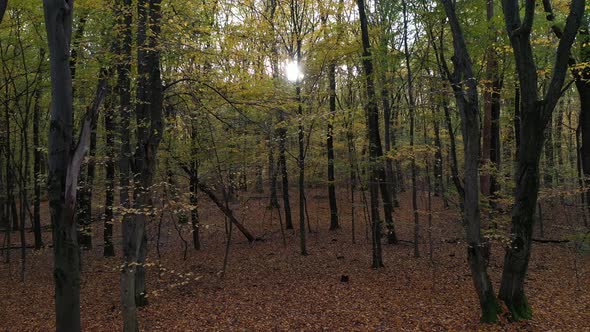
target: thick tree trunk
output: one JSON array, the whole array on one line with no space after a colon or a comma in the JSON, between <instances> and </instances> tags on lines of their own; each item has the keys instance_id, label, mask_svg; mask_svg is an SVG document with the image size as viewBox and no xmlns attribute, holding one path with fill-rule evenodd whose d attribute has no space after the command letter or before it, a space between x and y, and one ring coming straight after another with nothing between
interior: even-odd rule
<instances>
[{"instance_id":1,"label":"thick tree trunk","mask_svg":"<svg viewBox=\"0 0 590 332\"><path fill-rule=\"evenodd\" d=\"M72 153L73 112L72 83L70 72L69 60L73 5L73 1L43 0L45 19L50 56L52 91L52 102L49 138L49 162L48 185L49 202L53 232L54 270L55 287L56 331L80 331L80 286L79 253L76 235L76 222L75 218L76 190L80 166L90 140L90 131L96 114L87 114L81 131L79 142Z\"/></svg>"},{"instance_id":2,"label":"thick tree trunk","mask_svg":"<svg viewBox=\"0 0 590 332\"><path fill-rule=\"evenodd\" d=\"M123 221L124 263L122 277L123 314L125 331L138 331L136 308L147 304L145 268L144 264L147 254L147 243L146 224L149 214L145 211L150 211L153 207L151 196L151 190L155 173L157 150L163 133L162 90L162 84L160 72L160 54L158 40L160 36L161 6L161 0L139 0L138 5L138 24L137 33L138 53L138 76L136 114L136 120L138 124L144 124L137 127L137 141L136 148L133 158L133 171L136 175L134 193L133 209L140 212L126 215Z\"/></svg>"},{"instance_id":3,"label":"thick tree trunk","mask_svg":"<svg viewBox=\"0 0 590 332\"><path fill-rule=\"evenodd\" d=\"M80 331L80 286L79 253L76 235L75 210L75 191L66 193L66 182L71 181L68 169L71 157L70 150L73 141L72 136L73 123L72 86L69 63L69 55L73 7L73 1L49 0L43 0L50 58L52 89L52 98L51 119L49 137L49 162L48 185L49 204L53 229L54 275L55 285L56 331Z\"/></svg>"},{"instance_id":4,"label":"thick tree trunk","mask_svg":"<svg viewBox=\"0 0 590 332\"><path fill-rule=\"evenodd\" d=\"M552 131L553 131L552 121L550 121L545 129L545 139L544 137L545 143L544 149L545 161L545 167L543 176L544 182L544 187L551 188L553 185L553 173L555 170L554 154L553 143L553 135Z\"/></svg>"},{"instance_id":5,"label":"thick tree trunk","mask_svg":"<svg viewBox=\"0 0 590 332\"><path fill-rule=\"evenodd\" d=\"M481 229L479 175L480 135L479 125L480 121L476 79L473 74L472 64L465 40L455 12L455 5L449 0L442 0L453 34L454 55L453 60L455 71L449 77L461 115L464 145L465 177L464 211L463 215L468 244L467 252L472 278L480 303L482 313L481 322L496 322L499 309L490 279L487 272L487 266L485 256L486 246L482 239Z\"/></svg>"},{"instance_id":6,"label":"thick tree trunk","mask_svg":"<svg viewBox=\"0 0 590 332\"><path fill-rule=\"evenodd\" d=\"M574 75L576 87L580 98L579 127L581 134L581 144L579 152L584 180L584 185L586 189L585 196L585 208L590 209L590 68L584 66L580 69L572 69ZM590 33L587 27L579 30L580 55L582 64L590 61ZM588 18L585 16L583 25L588 25ZM557 137L561 142L561 136ZM563 117L560 113L560 119ZM587 226L587 221L585 221Z\"/></svg>"},{"instance_id":7,"label":"thick tree trunk","mask_svg":"<svg viewBox=\"0 0 590 332\"><path fill-rule=\"evenodd\" d=\"M382 255L381 240L381 223L379 213L379 190L381 186L382 199L390 200L389 193L382 190L386 189L384 165L381 160L383 155L379 127L379 115L376 98L372 57L370 50L370 42L364 0L357 0L362 40L363 52L362 54L363 58L362 62L365 75L367 95L368 100L366 105L368 134L369 142L369 155L370 171L369 179L370 205L372 232L372 268L379 268L384 267Z\"/></svg>"},{"instance_id":8,"label":"thick tree trunk","mask_svg":"<svg viewBox=\"0 0 590 332\"><path fill-rule=\"evenodd\" d=\"M580 110L579 123L581 135L581 142L580 151L582 171L584 178L586 190L585 196L585 202L586 208L590 208L590 85L586 79L576 83L580 100Z\"/></svg>"},{"instance_id":9,"label":"thick tree trunk","mask_svg":"<svg viewBox=\"0 0 590 332\"><path fill-rule=\"evenodd\" d=\"M539 186L539 162L544 142L544 130L551 120L553 111L561 94L570 55L571 48L583 17L585 5L585 0L573 0L557 49L551 78L544 96L539 99L537 69L534 60L531 38L531 34L535 11L535 1L526 0L524 20L520 18L519 0L503 0L504 19L514 54L522 100L521 111L519 158L517 165L515 202L512 214L512 244L506 251L501 286L499 295L511 312L514 320L532 318L532 312L524 292L524 285L531 251L532 235L535 220L534 216ZM544 1L545 6L549 3Z\"/></svg>"}]
</instances>

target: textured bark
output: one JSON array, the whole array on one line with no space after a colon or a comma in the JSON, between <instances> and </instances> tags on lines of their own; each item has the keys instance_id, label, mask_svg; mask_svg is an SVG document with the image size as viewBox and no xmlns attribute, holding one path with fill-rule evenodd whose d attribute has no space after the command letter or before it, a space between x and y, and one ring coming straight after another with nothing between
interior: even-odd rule
<instances>
[{"instance_id":1,"label":"textured bark","mask_svg":"<svg viewBox=\"0 0 590 332\"><path fill-rule=\"evenodd\" d=\"M133 205L134 211L142 211L125 215L123 222L123 247L124 265L122 271L122 288L124 331L138 331L138 325L136 308L147 304L146 290L145 261L147 254L147 242L146 225L150 211L153 207L151 193L155 171L157 151L163 132L163 112L162 108L163 98L162 84L160 70L160 54L158 41L160 36L161 8L161 0L140 0L137 5L138 11L137 39L138 49L137 53L138 65L137 101L136 106L136 120L138 124L136 131L137 142L133 158L133 173L135 174L133 196Z\"/></svg>"},{"instance_id":2,"label":"textured bark","mask_svg":"<svg viewBox=\"0 0 590 332\"><path fill-rule=\"evenodd\" d=\"M69 64L70 46L73 6L73 0L44 0L45 24L50 55L52 103L49 139L49 162L48 185L49 204L53 229L54 273L55 287L56 331L80 331L80 286L79 253L76 235L75 207L77 182L81 163L90 141L90 133L96 114L87 114L81 130L80 138L76 148L72 151L73 108L72 83Z\"/></svg>"},{"instance_id":3,"label":"textured bark","mask_svg":"<svg viewBox=\"0 0 590 332\"><path fill-rule=\"evenodd\" d=\"M64 195L69 171L70 151L73 142L72 133L73 126L72 87L69 64L69 54L72 21L73 1L55 0L43 0L48 44L50 54L52 97L51 118L49 136L49 156L48 191L51 220L53 228L54 275L55 285L56 331L80 331L80 286L79 253L76 236L75 209L75 190L73 202L71 195Z\"/></svg>"},{"instance_id":4,"label":"textured bark","mask_svg":"<svg viewBox=\"0 0 590 332\"><path fill-rule=\"evenodd\" d=\"M367 113L367 123L369 143L369 183L371 224L372 232L372 268L379 268L384 267L382 255L381 236L381 222L379 214L379 189L381 189L382 198L390 199L389 192L383 192L383 189L387 190L385 181L385 173L384 166L381 160L383 154L379 129L379 114L377 105L374 81L374 74L367 20L364 0L357 0L362 41L362 61L365 77L367 97L366 111ZM392 228L390 231L396 236Z\"/></svg>"},{"instance_id":5,"label":"textured bark","mask_svg":"<svg viewBox=\"0 0 590 332\"><path fill-rule=\"evenodd\" d=\"M465 194L463 198L464 206L463 216L468 244L467 252L472 278L480 303L482 313L481 320L485 322L496 322L499 309L490 279L487 272L487 266L485 256L485 244L482 240L481 230L479 176L480 136L479 121L479 110L477 88L477 84L472 67L472 63L463 34L456 15L455 6L451 0L442 0L443 5L450 24L453 37L454 55L453 59L454 67L454 72L449 78L461 116L464 145L465 175Z\"/></svg>"},{"instance_id":6,"label":"textured bark","mask_svg":"<svg viewBox=\"0 0 590 332\"><path fill-rule=\"evenodd\" d=\"M512 213L511 232L513 238L511 246L506 250L501 286L499 296L506 304L515 320L532 318L532 312L524 291L524 285L531 251L532 233L535 220L534 216L539 186L539 163L544 141L544 131L552 116L553 111L561 94L570 55L570 50L583 17L585 4L585 0L573 0L556 53L551 79L544 96L539 99L537 68L535 64L531 40L531 34L535 9L535 1L529 0L525 1L525 16L521 19L518 0L503 0L504 20L513 51L520 84L521 100L521 112L519 158L517 164L515 202Z\"/></svg>"}]
</instances>

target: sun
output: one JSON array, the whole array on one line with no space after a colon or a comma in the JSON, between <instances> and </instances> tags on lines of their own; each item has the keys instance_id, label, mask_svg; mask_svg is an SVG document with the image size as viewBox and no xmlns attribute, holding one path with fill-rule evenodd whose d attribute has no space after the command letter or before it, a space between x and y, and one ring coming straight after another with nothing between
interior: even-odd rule
<instances>
[{"instance_id":1,"label":"sun","mask_svg":"<svg viewBox=\"0 0 590 332\"><path fill-rule=\"evenodd\" d=\"M291 61L287 63L286 64L285 69L285 73L288 80L292 82L294 82L302 79L304 75L303 74L299 65L295 61Z\"/></svg>"}]
</instances>

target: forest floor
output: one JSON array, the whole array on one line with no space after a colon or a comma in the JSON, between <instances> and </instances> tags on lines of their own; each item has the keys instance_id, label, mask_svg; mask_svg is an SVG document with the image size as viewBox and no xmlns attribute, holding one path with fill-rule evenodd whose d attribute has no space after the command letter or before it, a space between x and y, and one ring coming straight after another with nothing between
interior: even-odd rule
<instances>
[{"instance_id":1,"label":"forest floor","mask_svg":"<svg viewBox=\"0 0 590 332\"><path fill-rule=\"evenodd\" d=\"M223 216L210 202L203 202L200 209L203 248L199 251L192 250L188 225L179 230L189 245L184 259L184 245L172 223L165 218L160 239L160 258L156 249L157 220L149 225L148 283L149 305L140 310L141 330L182 331L469 331L475 330L504 331L590 331L590 253L576 250L572 243L534 243L526 290L535 315L532 321L509 323L505 312L498 325L482 325L478 323L479 308L466 261L466 251L461 223L455 208L443 209L440 199L434 199L432 229L432 261L429 257L427 216L421 215L420 258L415 258L413 248L413 222L408 193L401 196L402 207L396 210L396 225L399 238L405 241L397 245L383 245L385 269L370 269L371 243L365 235L366 227L361 205L357 205L356 244L352 244L350 203L343 201L347 191L340 192L340 217L342 229L329 232L329 211L324 191L309 191L308 206L312 233L308 234L308 257L299 255L298 214L294 208L295 231L285 231L287 246L283 245L278 219L266 207L268 200L253 195L232 206L237 216L251 232L265 240L249 244L235 227L226 272L222 279L226 235ZM20 250L11 250L11 264L0 263L0 331L50 331L55 329L53 306L52 250L33 251L29 248L26 259L25 281L21 282ZM94 224L95 248L82 254L81 310L83 331L121 331L121 313L118 269L122 262L119 236L115 236L117 257L102 258L102 224ZM566 239L572 231L570 212L559 203L544 206L545 239ZM495 242L489 269L497 292L502 267L503 251L501 244ZM19 246L18 233L13 233L12 244ZM45 242L50 244L51 234L47 229L44 234ZM32 243L32 234L27 233L28 244ZM348 276L348 282L341 282L342 275ZM423 196L420 203L423 210L426 201ZM114 234L120 234L118 224Z\"/></svg>"}]
</instances>

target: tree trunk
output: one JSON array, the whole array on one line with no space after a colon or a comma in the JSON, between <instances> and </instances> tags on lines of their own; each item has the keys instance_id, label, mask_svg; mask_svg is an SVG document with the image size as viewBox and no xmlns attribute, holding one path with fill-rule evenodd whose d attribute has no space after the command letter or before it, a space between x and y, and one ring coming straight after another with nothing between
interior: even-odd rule
<instances>
[{"instance_id":1,"label":"tree trunk","mask_svg":"<svg viewBox=\"0 0 590 332\"><path fill-rule=\"evenodd\" d=\"M138 5L138 24L137 33L138 53L138 80L137 89L136 120L138 124L145 124L137 127L137 141L136 148L133 158L133 171L136 176L135 182L133 208L141 213L127 214L123 221L124 264L122 276L123 315L125 331L138 331L136 307L147 305L145 269L144 265L147 253L147 243L146 224L148 217L148 213L153 207L151 195L156 163L157 149L161 139L163 130L162 95L162 83L160 73L160 54L158 42L160 33L161 7L160 0L139 0Z\"/></svg>"},{"instance_id":2,"label":"tree trunk","mask_svg":"<svg viewBox=\"0 0 590 332\"><path fill-rule=\"evenodd\" d=\"M532 235L535 220L534 216L539 186L539 162L544 140L544 130L551 120L553 111L561 94L570 55L571 47L581 23L585 5L585 0L573 0L557 50L551 78L545 95L539 98L537 68L535 64L531 40L531 34L535 9L535 1L527 0L525 4L525 17L521 20L518 0L503 0L504 17L516 64L522 101L521 111L519 159L517 163L515 203L512 213L511 233L513 237L512 245L506 250L504 266L499 296L506 304L514 320L532 318L532 312L524 292L524 285L531 251Z\"/></svg>"},{"instance_id":3,"label":"tree trunk","mask_svg":"<svg viewBox=\"0 0 590 332\"><path fill-rule=\"evenodd\" d=\"M331 62L328 69L329 89L329 95L330 115L327 127L327 146L328 168L327 172L328 174L328 188L330 212L330 230L335 230L339 228L338 212L337 205L335 185L334 153L333 138L333 124L336 111L336 75L335 77L336 66L335 62Z\"/></svg>"},{"instance_id":4,"label":"tree trunk","mask_svg":"<svg viewBox=\"0 0 590 332\"><path fill-rule=\"evenodd\" d=\"M486 74L486 81L484 93L484 119L483 123L482 156L483 163L489 164L491 169L489 173L481 175L481 190L483 194L492 197L498 189L498 182L495 175L500 166L500 113L501 101L500 94L502 85L502 81L498 71L498 63L496 51L492 45L487 49ZM486 11L489 28L493 36L491 41L493 45L496 41L496 29L491 22L494 16L494 0L487 0Z\"/></svg>"},{"instance_id":5,"label":"tree trunk","mask_svg":"<svg viewBox=\"0 0 590 332\"><path fill-rule=\"evenodd\" d=\"M41 175L41 156L39 136L39 126L41 109L40 103L41 91L39 87L35 92L35 104L33 112L33 149L34 147L33 156L33 176L34 186L33 209L33 219L35 243L35 250L41 249L44 245L42 239L40 213L41 193L41 183L40 179ZM44 49L40 49L40 59L44 59Z\"/></svg>"},{"instance_id":6,"label":"tree trunk","mask_svg":"<svg viewBox=\"0 0 590 332\"><path fill-rule=\"evenodd\" d=\"M72 84L69 62L73 6L73 1L44 0L45 23L50 54L52 97L51 119L49 137L49 162L48 185L49 202L53 229L53 236L56 324L56 331L80 331L80 286L79 253L76 235L76 227L75 212L77 179L82 159L88 144L93 115L87 115L76 150L72 152L73 111Z\"/></svg>"},{"instance_id":7,"label":"tree trunk","mask_svg":"<svg viewBox=\"0 0 590 332\"><path fill-rule=\"evenodd\" d=\"M196 251L201 249L200 230L198 208L198 186L199 182L198 177L198 172L199 164L197 152L197 124L193 123L191 139L192 148L191 153L192 162L191 162L189 178L191 213L191 220L193 243L193 247Z\"/></svg>"},{"instance_id":8,"label":"tree trunk","mask_svg":"<svg viewBox=\"0 0 590 332\"><path fill-rule=\"evenodd\" d=\"M108 104L105 108L104 122L105 134L105 150L106 155L105 170L105 209L103 219L104 224L103 231L103 241L104 245L103 252L103 257L111 257L115 255L113 240L114 212L115 188L115 161L114 157L116 154L114 146L115 146L115 133L116 127L115 114L112 110L114 106L113 103L114 96L112 96L111 91L109 91L110 95L108 99Z\"/></svg>"},{"instance_id":9,"label":"tree trunk","mask_svg":"<svg viewBox=\"0 0 590 332\"><path fill-rule=\"evenodd\" d=\"M130 76L132 59L131 54L132 34L131 30L132 18L132 0L118 0L115 7L115 15L118 19L116 32L119 31L118 50L120 60L117 64L117 88L119 96L120 114L119 132L121 141L119 165L120 205L125 212L131 208L131 203L129 195L131 172L130 162L131 158L130 116L131 108L131 83ZM122 269L121 284L122 291L121 296L123 309L124 331L134 332L139 330L136 314L136 308L134 296L135 292L135 283L133 277L134 269ZM130 255L134 254L137 240L134 239L135 227L130 221L128 215L124 214L122 227L123 245L123 253L126 262L131 260Z\"/></svg>"},{"instance_id":10,"label":"tree trunk","mask_svg":"<svg viewBox=\"0 0 590 332\"><path fill-rule=\"evenodd\" d=\"M545 159L545 167L543 176L545 188L552 188L553 184L553 173L555 170L554 154L553 147L553 136L552 132L553 130L552 121L550 121L545 129L545 139L544 137L545 143L544 149Z\"/></svg>"},{"instance_id":11,"label":"tree trunk","mask_svg":"<svg viewBox=\"0 0 590 332\"><path fill-rule=\"evenodd\" d=\"M279 127L278 131L279 141L279 162L281 174L282 183L283 201L286 225L286 229L293 229L292 217L291 212L289 193L289 183L287 170L286 155L286 135L287 133L286 128L282 127L285 120L282 111L279 111Z\"/></svg>"},{"instance_id":12,"label":"tree trunk","mask_svg":"<svg viewBox=\"0 0 590 332\"><path fill-rule=\"evenodd\" d=\"M449 20L453 36L454 54L453 60L454 66L454 72L448 77L454 92L457 104L461 113L465 164L464 211L463 215L468 245L467 252L472 278L480 303L482 313L481 322L496 322L499 309L490 279L487 272L487 265L485 257L486 246L482 239L481 231L479 175L480 135L479 125L480 121L477 88L477 83L472 68L472 63L463 34L456 15L455 6L450 0L442 0L446 14Z\"/></svg>"},{"instance_id":13,"label":"tree trunk","mask_svg":"<svg viewBox=\"0 0 590 332\"><path fill-rule=\"evenodd\" d=\"M416 107L413 92L413 78L411 69L409 49L408 46L408 30L407 9L407 5L405 0L402 1L403 11L403 36L405 61L407 73L407 87L410 116L410 147L414 155L414 141L415 119ZM414 257L420 257L419 248L419 217L417 201L417 170L415 156L411 160L411 173L412 195L412 206L414 222Z\"/></svg>"},{"instance_id":14,"label":"tree trunk","mask_svg":"<svg viewBox=\"0 0 590 332\"><path fill-rule=\"evenodd\" d=\"M378 269L384 267L382 255L381 240L381 223L379 213L379 191L380 185L385 179L385 171L381 159L383 155L379 127L379 114L376 99L373 64L370 49L370 42L364 0L357 0L362 40L363 52L362 54L363 58L362 62L365 75L367 95L368 100L366 105L368 134L369 138L369 152L370 174L369 182L372 237L372 267ZM382 191L382 197L389 194ZM387 186L381 186L382 190Z\"/></svg>"},{"instance_id":15,"label":"tree trunk","mask_svg":"<svg viewBox=\"0 0 590 332\"><path fill-rule=\"evenodd\" d=\"M203 183L199 181L198 184L198 189L200 190L208 196L226 216L232 223L236 225L249 242L253 242L257 239L235 218L235 217L230 209L220 200L217 197L214 193L213 190Z\"/></svg>"}]
</instances>

